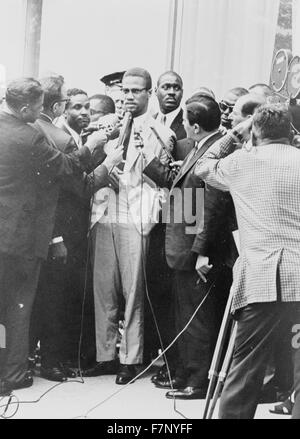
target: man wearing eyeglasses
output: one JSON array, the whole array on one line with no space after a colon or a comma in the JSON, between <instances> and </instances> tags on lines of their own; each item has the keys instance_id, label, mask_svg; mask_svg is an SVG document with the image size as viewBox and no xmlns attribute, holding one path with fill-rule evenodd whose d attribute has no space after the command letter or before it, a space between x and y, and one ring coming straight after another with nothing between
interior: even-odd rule
<instances>
[{"instance_id":1,"label":"man wearing eyeglasses","mask_svg":"<svg viewBox=\"0 0 300 439\"><path fill-rule=\"evenodd\" d=\"M143 68L132 68L126 72L123 78L123 88L125 111L131 113L133 118L124 141L124 169L114 168L111 173L111 187L97 192L94 199L91 223L91 234L93 250L94 287L96 330L97 364L92 368L85 371L84 376L94 376L117 373L116 348L118 329L119 299L122 294L125 300L124 331L120 345L119 357L121 363L116 379L116 384L125 385L137 375L136 365L143 363L144 301L145 288L144 270L150 232L158 218L162 194L152 180L142 176L143 162L141 149L167 163L167 154L150 127L155 128L167 146L171 151L176 137L171 130L163 126L148 113L148 105L152 87L151 75ZM112 141L107 144L107 150L115 147L116 141Z\"/></svg>"},{"instance_id":2,"label":"man wearing eyeglasses","mask_svg":"<svg viewBox=\"0 0 300 439\"><path fill-rule=\"evenodd\" d=\"M232 122L230 118L230 116L233 110L235 104L239 97L240 97L249 93L248 92L245 88L240 87L236 87L226 92L223 98L220 102L219 104L221 112L221 124L224 128L229 129L233 128L232 127Z\"/></svg>"}]
</instances>

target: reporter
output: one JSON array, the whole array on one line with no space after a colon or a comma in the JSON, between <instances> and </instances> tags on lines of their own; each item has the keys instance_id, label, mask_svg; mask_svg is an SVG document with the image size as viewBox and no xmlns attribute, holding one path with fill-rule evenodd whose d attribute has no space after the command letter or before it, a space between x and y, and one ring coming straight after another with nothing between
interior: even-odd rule
<instances>
[{"instance_id":1,"label":"reporter","mask_svg":"<svg viewBox=\"0 0 300 439\"><path fill-rule=\"evenodd\" d=\"M55 218L55 224L47 261L43 264L38 287L38 292L34 306L31 325L31 348L33 352L38 340L40 341L41 365L41 376L52 381L63 381L70 377L75 377L74 373L67 365L70 360L75 361L79 337L81 314L81 304L84 291L85 266L87 262L87 225L90 209L89 205L91 197L94 192L108 184L108 175L111 167L120 162L122 158L122 147L115 150L107 157L102 148L107 137L103 132L95 132L88 137L86 144L92 149L101 145L100 149L102 162L90 175L84 174L75 177L71 176L60 181L60 193ZM78 148L73 137L54 125L52 121L64 112L67 95L63 79L59 77L49 77L41 80L44 92L44 109L39 118L34 125L39 132L44 133L53 144L53 147L63 151L73 151ZM92 337L88 345L93 346Z\"/></svg>"},{"instance_id":2,"label":"reporter","mask_svg":"<svg viewBox=\"0 0 300 439\"><path fill-rule=\"evenodd\" d=\"M66 155L54 147L45 136L27 123L33 123L39 116L43 108L44 93L40 83L32 78L21 78L10 83L7 88L5 108L0 111L0 282L2 286L0 292L0 322L6 329L6 349L0 350L0 394L5 394L13 389L32 386L32 377L27 372L28 341L30 317L42 260L46 258L54 224L54 218L60 178L73 175L79 175L92 165L92 154L97 148L97 142L88 144L79 150Z\"/></svg>"}]
</instances>

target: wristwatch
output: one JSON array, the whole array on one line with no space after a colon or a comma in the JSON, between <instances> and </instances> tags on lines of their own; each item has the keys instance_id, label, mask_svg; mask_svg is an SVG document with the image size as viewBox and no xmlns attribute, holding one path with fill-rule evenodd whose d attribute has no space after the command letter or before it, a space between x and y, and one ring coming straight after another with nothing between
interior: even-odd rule
<instances>
[{"instance_id":1,"label":"wristwatch","mask_svg":"<svg viewBox=\"0 0 300 439\"><path fill-rule=\"evenodd\" d=\"M239 133L234 129L233 131L232 129L232 133L242 144L244 140L243 135L242 135Z\"/></svg>"}]
</instances>

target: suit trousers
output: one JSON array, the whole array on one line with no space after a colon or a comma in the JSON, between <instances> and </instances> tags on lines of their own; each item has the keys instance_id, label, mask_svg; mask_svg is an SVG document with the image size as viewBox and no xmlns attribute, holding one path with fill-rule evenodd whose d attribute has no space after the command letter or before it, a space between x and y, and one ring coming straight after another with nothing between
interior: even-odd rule
<instances>
[{"instance_id":1,"label":"suit trousers","mask_svg":"<svg viewBox=\"0 0 300 439\"><path fill-rule=\"evenodd\" d=\"M37 258L32 258L28 259L0 253L0 324L5 328L6 336L6 347L0 350L0 378L11 383L16 383L22 381L28 368L29 332L30 320L40 269L41 260Z\"/></svg>"},{"instance_id":2,"label":"suit trousers","mask_svg":"<svg viewBox=\"0 0 300 439\"><path fill-rule=\"evenodd\" d=\"M116 358L116 347L118 332L118 323L120 316L120 296L123 295L125 301L124 324L124 332L121 339L119 355L121 364L137 364L142 363L143 359L144 311L144 265L146 258L148 242L148 237L142 237L133 223L97 223L92 230L93 268L96 338L97 361L110 361Z\"/></svg>"},{"instance_id":3,"label":"suit trousers","mask_svg":"<svg viewBox=\"0 0 300 439\"><path fill-rule=\"evenodd\" d=\"M196 271L188 271L174 270L174 282L173 286L175 294L176 324L178 334L187 325L193 314L209 290L209 294L185 331L178 340L178 344L180 363L176 372L176 376L186 379L186 385L205 389L208 384L208 373L211 362L220 325L223 316L229 293L232 278L231 269L225 266L223 267L213 268L207 277L207 283L201 282L197 284L199 278Z\"/></svg>"},{"instance_id":4,"label":"suit trousers","mask_svg":"<svg viewBox=\"0 0 300 439\"><path fill-rule=\"evenodd\" d=\"M269 303L258 303L250 304L234 313L237 321L237 332L232 362L230 368L221 397L219 412L219 419L253 419L258 404L266 369L271 357L277 340L281 335L282 324L286 319L292 322L290 330L290 342L293 348L294 366L294 385L296 392L296 402L293 413L294 418L300 419L300 344L295 337L295 332L292 328L300 325L300 303L289 303L273 302Z\"/></svg>"},{"instance_id":5,"label":"suit trousers","mask_svg":"<svg viewBox=\"0 0 300 439\"><path fill-rule=\"evenodd\" d=\"M82 243L76 247L68 247L67 264L49 258L42 266L31 322L31 352L35 348L38 340L40 341L41 364L44 368L55 367L59 363L70 362L73 366L78 366L79 341L81 337L80 351L81 365L86 367L95 361L94 311L90 262L87 258L87 247L86 239L82 235Z\"/></svg>"},{"instance_id":6,"label":"suit trousers","mask_svg":"<svg viewBox=\"0 0 300 439\"><path fill-rule=\"evenodd\" d=\"M147 258L147 282L149 295L161 337L164 349L172 342L176 335L175 318L175 304L172 284L173 274L173 270L167 265L165 251L165 224L157 223L150 233L149 251ZM159 339L152 314L150 304L146 300L145 307L145 343L144 356L148 355L147 361L151 360L151 353L155 358L158 354L158 349L161 348ZM166 355L169 367L171 372L175 372L178 356L177 345L175 344L167 351Z\"/></svg>"}]
</instances>

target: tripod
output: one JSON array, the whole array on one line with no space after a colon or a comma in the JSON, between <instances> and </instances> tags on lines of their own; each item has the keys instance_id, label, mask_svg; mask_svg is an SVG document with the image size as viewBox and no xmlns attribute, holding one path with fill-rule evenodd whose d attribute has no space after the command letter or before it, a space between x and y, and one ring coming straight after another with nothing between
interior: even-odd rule
<instances>
[{"instance_id":1,"label":"tripod","mask_svg":"<svg viewBox=\"0 0 300 439\"><path fill-rule=\"evenodd\" d=\"M206 397L205 409L204 410L203 419L211 419L219 396L224 384L233 354L234 345L236 333L236 324L233 323L230 313L233 297L233 293L230 292L226 306L214 353L209 372L209 385ZM222 357L222 355L227 338L227 337L231 330L229 343L220 372L218 372Z\"/></svg>"}]
</instances>

